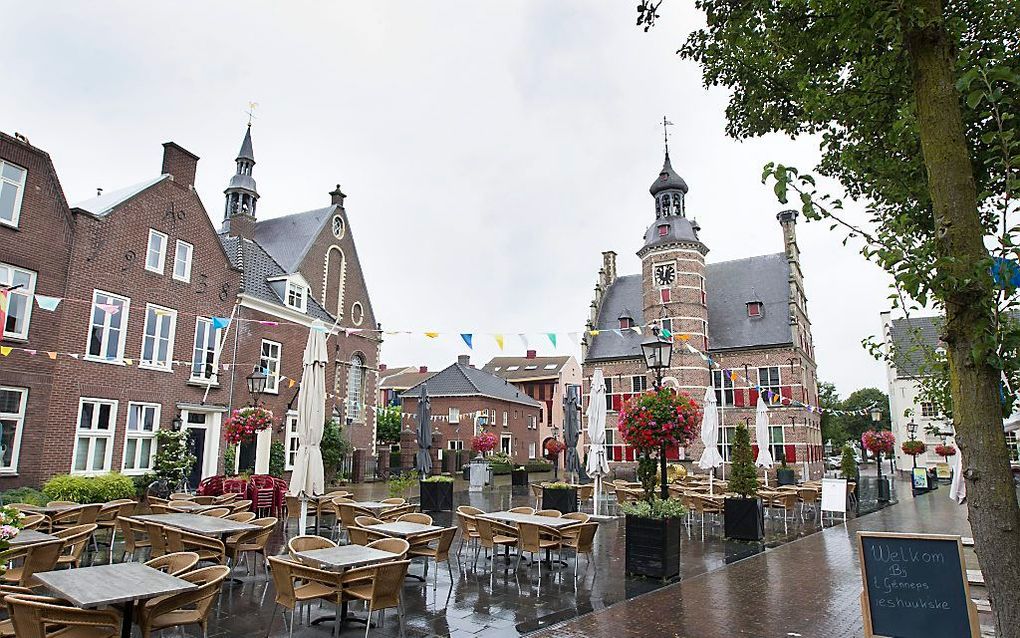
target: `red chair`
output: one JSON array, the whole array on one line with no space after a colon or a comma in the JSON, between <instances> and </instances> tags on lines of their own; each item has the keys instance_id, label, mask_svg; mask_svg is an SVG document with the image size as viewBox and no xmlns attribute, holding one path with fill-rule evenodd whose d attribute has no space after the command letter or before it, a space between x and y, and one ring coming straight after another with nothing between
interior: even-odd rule
<instances>
[{"instance_id":1,"label":"red chair","mask_svg":"<svg viewBox=\"0 0 1020 638\"><path fill-rule=\"evenodd\" d=\"M224 481L222 476L213 476L202 480L199 485L196 491L199 496L218 496L222 495Z\"/></svg>"},{"instance_id":2,"label":"red chair","mask_svg":"<svg viewBox=\"0 0 1020 638\"><path fill-rule=\"evenodd\" d=\"M223 481L223 493L232 493L239 494L241 498L248 499L249 497L247 480L239 478L228 478Z\"/></svg>"}]
</instances>

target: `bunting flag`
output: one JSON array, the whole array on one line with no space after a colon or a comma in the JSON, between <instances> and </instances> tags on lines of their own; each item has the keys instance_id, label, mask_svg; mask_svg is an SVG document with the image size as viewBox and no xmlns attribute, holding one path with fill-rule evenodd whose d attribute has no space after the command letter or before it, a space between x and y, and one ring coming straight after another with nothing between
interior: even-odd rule
<instances>
[{"instance_id":1,"label":"bunting flag","mask_svg":"<svg viewBox=\"0 0 1020 638\"><path fill-rule=\"evenodd\" d=\"M556 348L557 346L557 337L556 333L547 333L547 337L548 337L553 347Z\"/></svg>"},{"instance_id":2,"label":"bunting flag","mask_svg":"<svg viewBox=\"0 0 1020 638\"><path fill-rule=\"evenodd\" d=\"M6 318L8 307L8 299L9 291L6 289L0 289L0 342L3 338L3 330L6 325Z\"/></svg>"},{"instance_id":3,"label":"bunting flag","mask_svg":"<svg viewBox=\"0 0 1020 638\"><path fill-rule=\"evenodd\" d=\"M500 351L503 351L504 347L504 334L495 334L494 337Z\"/></svg>"},{"instance_id":4,"label":"bunting flag","mask_svg":"<svg viewBox=\"0 0 1020 638\"><path fill-rule=\"evenodd\" d=\"M460 336L465 343L469 349L473 349L472 342L472 334L468 333L461 333Z\"/></svg>"},{"instance_id":5,"label":"bunting flag","mask_svg":"<svg viewBox=\"0 0 1020 638\"><path fill-rule=\"evenodd\" d=\"M12 351L12 347L6 346L0 346L0 355L5 356L9 356Z\"/></svg>"},{"instance_id":6,"label":"bunting flag","mask_svg":"<svg viewBox=\"0 0 1020 638\"><path fill-rule=\"evenodd\" d=\"M527 335L523 333L519 333L518 336L523 345L526 350L530 349L530 344Z\"/></svg>"},{"instance_id":7,"label":"bunting flag","mask_svg":"<svg viewBox=\"0 0 1020 638\"><path fill-rule=\"evenodd\" d=\"M672 338L673 334L670 330L666 328L662 328L661 331L661 335L667 339Z\"/></svg>"},{"instance_id":8,"label":"bunting flag","mask_svg":"<svg viewBox=\"0 0 1020 638\"><path fill-rule=\"evenodd\" d=\"M223 317L213 317L211 321L214 329L219 330L224 329L228 327L230 323L230 319Z\"/></svg>"},{"instance_id":9,"label":"bunting flag","mask_svg":"<svg viewBox=\"0 0 1020 638\"><path fill-rule=\"evenodd\" d=\"M571 332L567 335L573 343L575 347L580 347L579 337L579 333L575 332Z\"/></svg>"},{"instance_id":10,"label":"bunting flag","mask_svg":"<svg viewBox=\"0 0 1020 638\"><path fill-rule=\"evenodd\" d=\"M120 306L112 303L101 303L95 305L106 313L112 315L116 315L120 310Z\"/></svg>"},{"instance_id":11,"label":"bunting flag","mask_svg":"<svg viewBox=\"0 0 1020 638\"><path fill-rule=\"evenodd\" d=\"M431 339L435 339L439 336L439 332L424 332L425 336Z\"/></svg>"},{"instance_id":12,"label":"bunting flag","mask_svg":"<svg viewBox=\"0 0 1020 638\"><path fill-rule=\"evenodd\" d=\"M35 296L36 304L42 309L48 311L55 311L62 300L61 298L36 294Z\"/></svg>"},{"instance_id":13,"label":"bunting flag","mask_svg":"<svg viewBox=\"0 0 1020 638\"><path fill-rule=\"evenodd\" d=\"M52 351L47 351L47 356L52 360L56 360L57 356L57 353Z\"/></svg>"},{"instance_id":14,"label":"bunting flag","mask_svg":"<svg viewBox=\"0 0 1020 638\"><path fill-rule=\"evenodd\" d=\"M589 334L594 337L599 335L601 331L596 329L592 329L594 330L589 330Z\"/></svg>"},{"instance_id":15,"label":"bunting flag","mask_svg":"<svg viewBox=\"0 0 1020 638\"><path fill-rule=\"evenodd\" d=\"M269 326L278 326L279 324L278 322L272 321L267 321L261 320L257 322L260 324L258 325Z\"/></svg>"}]
</instances>

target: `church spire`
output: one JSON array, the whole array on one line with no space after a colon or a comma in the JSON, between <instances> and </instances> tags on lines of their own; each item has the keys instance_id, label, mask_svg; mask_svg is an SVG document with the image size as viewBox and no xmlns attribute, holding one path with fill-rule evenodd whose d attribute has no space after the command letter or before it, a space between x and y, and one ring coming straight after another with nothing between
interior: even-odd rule
<instances>
[{"instance_id":1,"label":"church spire","mask_svg":"<svg viewBox=\"0 0 1020 638\"><path fill-rule=\"evenodd\" d=\"M251 123L249 122L236 161L236 172L231 178L225 191L225 206L223 228L224 232L231 232L231 223L235 217L242 216L247 217L249 222L253 223L255 218L257 201L259 196L252 173L255 162L251 136Z\"/></svg>"}]
</instances>

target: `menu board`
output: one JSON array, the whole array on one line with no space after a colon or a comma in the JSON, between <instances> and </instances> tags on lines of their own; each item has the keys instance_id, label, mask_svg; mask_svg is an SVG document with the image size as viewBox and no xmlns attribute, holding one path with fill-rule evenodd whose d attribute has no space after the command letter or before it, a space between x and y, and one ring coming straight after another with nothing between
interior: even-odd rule
<instances>
[{"instance_id":1,"label":"menu board","mask_svg":"<svg viewBox=\"0 0 1020 638\"><path fill-rule=\"evenodd\" d=\"M866 636L902 638L944 638L978 637L977 613L971 601L959 536L887 533L881 532L858 532L858 545L864 588L862 595L862 609Z\"/></svg>"}]
</instances>

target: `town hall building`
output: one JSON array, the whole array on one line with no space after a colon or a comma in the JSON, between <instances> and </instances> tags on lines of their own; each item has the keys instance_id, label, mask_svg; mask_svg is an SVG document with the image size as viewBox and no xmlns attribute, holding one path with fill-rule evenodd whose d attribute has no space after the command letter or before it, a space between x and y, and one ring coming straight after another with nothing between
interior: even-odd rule
<instances>
[{"instance_id":1,"label":"town hall building","mask_svg":"<svg viewBox=\"0 0 1020 638\"><path fill-rule=\"evenodd\" d=\"M806 472L815 478L821 475L823 450L819 414L803 405L817 405L816 364L796 235L797 211L787 209L777 215L783 251L722 262L706 262L709 248L699 237L700 226L685 203L689 185L673 170L667 149L663 168L650 188L655 214L636 253L642 261L640 274L618 275L615 251L604 252L583 344L584 396L589 396L593 370L601 368L606 381L607 439L610 462L635 462L637 454L623 442L617 430L616 416L626 400L653 387L654 377L644 362L640 345L656 325L674 340L671 367L663 372L663 385L687 392L701 404L708 388L713 388L720 409L719 449L728 464L735 426L742 421L750 424L753 445L755 406L759 393L768 398L771 427L769 445L777 462L781 456L802 475ZM668 451L668 459L696 461L704 449L699 438L686 449Z\"/></svg>"}]
</instances>

